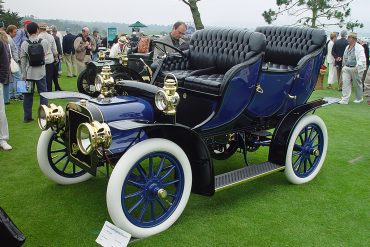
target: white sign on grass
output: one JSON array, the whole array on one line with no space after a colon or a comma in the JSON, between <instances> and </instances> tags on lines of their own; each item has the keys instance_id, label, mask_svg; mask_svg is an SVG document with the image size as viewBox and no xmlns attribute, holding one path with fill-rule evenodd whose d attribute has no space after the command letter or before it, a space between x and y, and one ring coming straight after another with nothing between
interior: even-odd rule
<instances>
[{"instance_id":1,"label":"white sign on grass","mask_svg":"<svg viewBox=\"0 0 370 247\"><path fill-rule=\"evenodd\" d=\"M97 243L104 247L126 247L128 244L130 240L131 236L132 235L119 228L107 221L105 221L105 223L97 239L96 240Z\"/></svg>"}]
</instances>

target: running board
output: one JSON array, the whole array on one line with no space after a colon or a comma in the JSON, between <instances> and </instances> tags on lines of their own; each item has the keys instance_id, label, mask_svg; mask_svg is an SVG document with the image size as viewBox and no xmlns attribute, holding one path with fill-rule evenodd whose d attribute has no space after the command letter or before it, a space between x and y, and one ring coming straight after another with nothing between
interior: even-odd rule
<instances>
[{"instance_id":1,"label":"running board","mask_svg":"<svg viewBox=\"0 0 370 247\"><path fill-rule=\"evenodd\" d=\"M280 166L273 163L267 161L263 163L255 165L246 166L246 167L229 172L215 176L215 190L216 192L227 188L236 185L250 181L258 178L264 176L283 170L284 170L285 166Z\"/></svg>"}]
</instances>

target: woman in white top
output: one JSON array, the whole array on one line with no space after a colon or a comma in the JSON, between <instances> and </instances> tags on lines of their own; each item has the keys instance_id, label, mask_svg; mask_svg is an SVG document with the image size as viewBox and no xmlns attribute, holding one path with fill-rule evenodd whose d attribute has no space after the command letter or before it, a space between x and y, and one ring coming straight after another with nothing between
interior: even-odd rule
<instances>
[{"instance_id":1,"label":"woman in white top","mask_svg":"<svg viewBox=\"0 0 370 247\"><path fill-rule=\"evenodd\" d=\"M328 44L327 53L326 59L328 64L328 71L329 69L328 76L328 89L332 89L333 88L332 84L333 85L337 77L336 73L337 75L335 64L335 59L332 54L332 49L335 42L337 38L337 34L333 32L333 33L330 34L330 40Z\"/></svg>"}]
</instances>

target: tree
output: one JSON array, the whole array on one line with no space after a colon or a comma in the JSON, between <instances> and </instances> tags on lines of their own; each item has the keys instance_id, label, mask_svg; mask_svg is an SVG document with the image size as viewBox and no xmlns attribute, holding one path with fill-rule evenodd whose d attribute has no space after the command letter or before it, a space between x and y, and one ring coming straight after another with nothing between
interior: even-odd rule
<instances>
[{"instance_id":1,"label":"tree","mask_svg":"<svg viewBox=\"0 0 370 247\"><path fill-rule=\"evenodd\" d=\"M364 26L363 24L358 22L358 20L357 20L353 22L351 21L347 22L346 27L346 29L352 32L354 31L354 29L358 27L359 28L363 28Z\"/></svg>"},{"instance_id":2,"label":"tree","mask_svg":"<svg viewBox=\"0 0 370 247\"><path fill-rule=\"evenodd\" d=\"M351 10L349 6L353 0L276 0L277 10L273 10L271 9L264 11L262 15L267 23L270 24L277 19L278 16L286 13L291 16L297 17L299 19L292 25L300 25L309 26L314 28L318 27L335 26L344 27L346 19L350 16Z\"/></svg>"},{"instance_id":3,"label":"tree","mask_svg":"<svg viewBox=\"0 0 370 247\"><path fill-rule=\"evenodd\" d=\"M197 6L197 2L201 1L199 0L183 0L181 1L188 5L191 11L193 18L195 26L197 30L204 29L204 24L203 26L199 10Z\"/></svg>"},{"instance_id":4,"label":"tree","mask_svg":"<svg viewBox=\"0 0 370 247\"><path fill-rule=\"evenodd\" d=\"M23 18L19 16L17 12L13 12L8 9L8 10L0 12L0 20L2 20L6 26L13 24L12 25L20 26L20 24L22 19Z\"/></svg>"}]
</instances>

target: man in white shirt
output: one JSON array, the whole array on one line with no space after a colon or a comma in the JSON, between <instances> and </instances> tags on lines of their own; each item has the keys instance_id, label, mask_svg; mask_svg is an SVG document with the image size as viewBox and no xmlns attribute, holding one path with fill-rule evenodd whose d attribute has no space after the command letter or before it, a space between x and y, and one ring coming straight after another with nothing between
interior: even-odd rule
<instances>
[{"instance_id":1,"label":"man in white shirt","mask_svg":"<svg viewBox=\"0 0 370 247\"><path fill-rule=\"evenodd\" d=\"M58 53L55 40L53 36L52 35L47 33L46 31L48 27L46 23L40 23L38 24L40 32L37 37L47 41L48 41L48 46L47 50L45 54L45 61L46 77L47 91L51 92L52 90L52 81L54 74L54 63L58 55Z\"/></svg>"},{"instance_id":2,"label":"man in white shirt","mask_svg":"<svg viewBox=\"0 0 370 247\"><path fill-rule=\"evenodd\" d=\"M349 43L344 52L343 59L343 64L342 75L343 79L342 94L342 99L337 103L342 104L348 104L351 94L351 88L352 90L351 82L353 83L355 90L355 98L354 103L360 103L363 101L363 97L362 80L363 74L366 68L366 59L363 46L357 43L357 34L352 32L348 36L348 43Z\"/></svg>"},{"instance_id":3,"label":"man in white shirt","mask_svg":"<svg viewBox=\"0 0 370 247\"><path fill-rule=\"evenodd\" d=\"M125 36L122 36L118 39L118 43L114 44L111 49L110 52L109 57L111 58L115 58L120 57L118 56L124 52L128 53L127 52L127 44L129 43L126 37Z\"/></svg>"}]
</instances>

